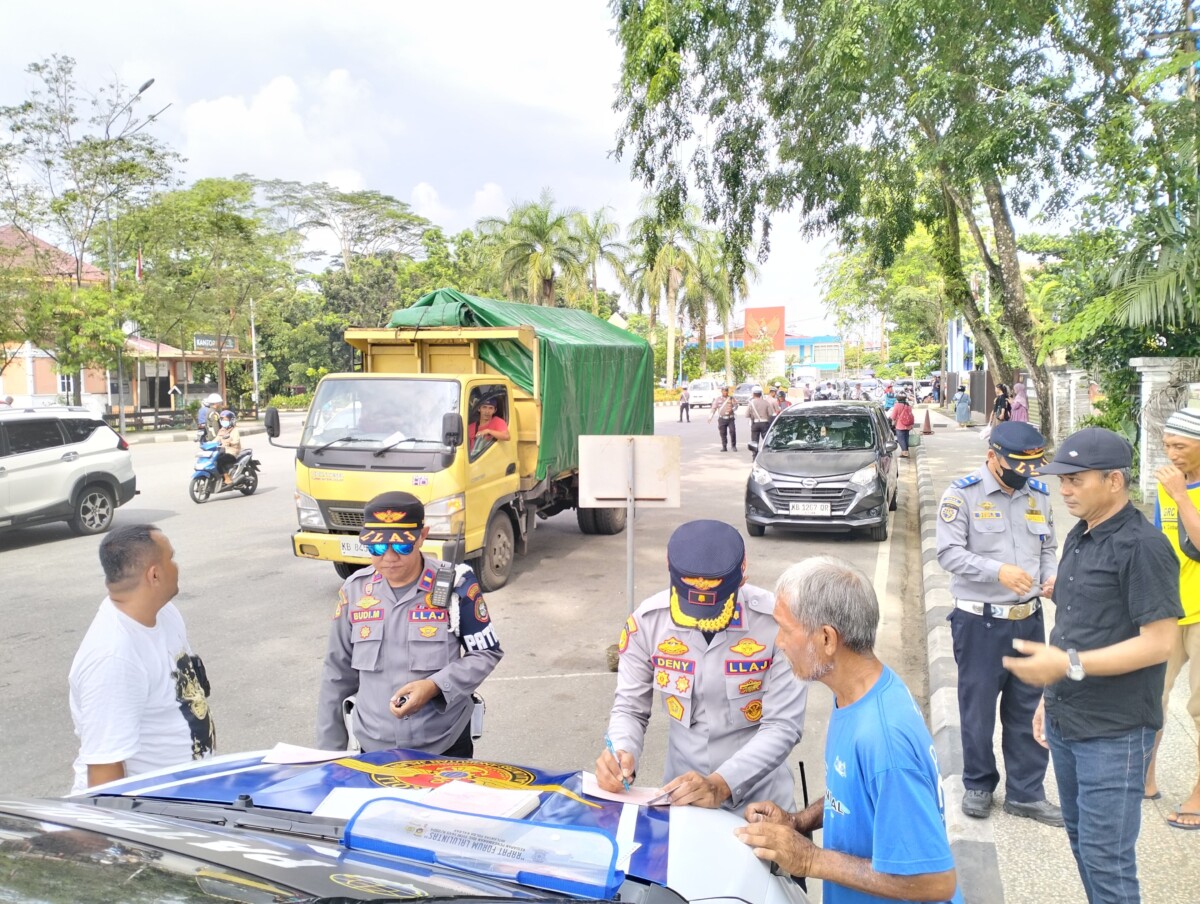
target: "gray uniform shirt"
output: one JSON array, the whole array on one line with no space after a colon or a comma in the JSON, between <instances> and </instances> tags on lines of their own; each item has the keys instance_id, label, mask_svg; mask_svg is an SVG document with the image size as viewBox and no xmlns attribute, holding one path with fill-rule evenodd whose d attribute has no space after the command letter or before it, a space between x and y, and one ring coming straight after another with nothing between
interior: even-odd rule
<instances>
[{"instance_id":1,"label":"gray uniform shirt","mask_svg":"<svg viewBox=\"0 0 1200 904\"><path fill-rule=\"evenodd\" d=\"M402 746L440 754L458 739L471 718L471 695L503 657L475 576L468 570L453 593L450 606L459 608L457 619L462 637L451 631L451 611L430 607L433 576L440 561L425 555L425 570L416 584L398 598L382 576L369 566L345 580L333 618L322 674L317 720L317 746L332 750L346 748L348 739L342 715L342 701L355 694L354 731L365 752ZM415 714L396 719L388 706L396 690L412 680L432 679L442 691Z\"/></svg>"},{"instance_id":2,"label":"gray uniform shirt","mask_svg":"<svg viewBox=\"0 0 1200 904\"><path fill-rule=\"evenodd\" d=\"M939 510L936 533L938 562L950 575L950 593L957 599L1008 605L1024 601L997 580L1002 564L1013 564L1025 570L1034 580L1034 588L1025 599L1038 597L1039 585L1057 575L1056 539L1048 487L1040 481L1030 480L1024 488L1008 495L986 466L956 481L943 494Z\"/></svg>"},{"instance_id":3,"label":"gray uniform shirt","mask_svg":"<svg viewBox=\"0 0 1200 904\"><path fill-rule=\"evenodd\" d=\"M777 627L772 615L774 596L768 591L747 584L741 588L733 622L708 645L701 630L677 626L670 615L669 591L663 591L645 600L629 618L621 634L618 684L607 733L616 749L628 751L639 761L654 699L658 697L669 726L664 782L692 770L702 775L720 773L733 794L722 807L739 812L747 803L770 799L790 813L795 809L794 779L785 759L802 737L808 683L798 680L776 644Z\"/></svg>"}]
</instances>

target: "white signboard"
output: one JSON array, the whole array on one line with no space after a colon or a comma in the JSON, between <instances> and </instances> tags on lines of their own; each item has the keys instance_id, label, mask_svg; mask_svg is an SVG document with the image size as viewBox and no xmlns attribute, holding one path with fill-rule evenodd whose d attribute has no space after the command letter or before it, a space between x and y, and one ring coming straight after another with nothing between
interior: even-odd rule
<instances>
[{"instance_id":1,"label":"white signboard","mask_svg":"<svg viewBox=\"0 0 1200 904\"><path fill-rule=\"evenodd\" d=\"M655 508L659 507L678 508L680 504L680 465L681 445L679 436L609 435L592 435L579 437L579 506L584 507L615 508L626 504L629 498L630 458L632 453L633 496L637 507Z\"/></svg>"}]
</instances>

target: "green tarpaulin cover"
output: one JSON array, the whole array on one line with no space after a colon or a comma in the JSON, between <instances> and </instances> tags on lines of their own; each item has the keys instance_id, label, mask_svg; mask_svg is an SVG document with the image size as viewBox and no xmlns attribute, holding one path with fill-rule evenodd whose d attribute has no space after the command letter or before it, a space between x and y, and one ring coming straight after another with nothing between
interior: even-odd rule
<instances>
[{"instance_id":1,"label":"green tarpaulin cover","mask_svg":"<svg viewBox=\"0 0 1200 904\"><path fill-rule=\"evenodd\" d=\"M454 327L513 327L531 324L536 330L541 367L542 426L536 476L538 480L578 467L578 436L598 434L653 434L653 351L646 341L583 311L498 301L466 295L451 289L440 289L421 298L412 307L394 312L389 328ZM482 359L527 392L534 393L532 352L515 340L494 340L480 345Z\"/></svg>"}]
</instances>

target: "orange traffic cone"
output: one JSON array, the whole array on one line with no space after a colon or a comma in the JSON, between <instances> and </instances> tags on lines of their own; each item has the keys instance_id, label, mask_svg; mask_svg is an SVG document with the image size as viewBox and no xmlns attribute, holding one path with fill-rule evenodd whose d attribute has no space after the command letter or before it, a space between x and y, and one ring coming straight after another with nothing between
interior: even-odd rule
<instances>
[{"instance_id":1,"label":"orange traffic cone","mask_svg":"<svg viewBox=\"0 0 1200 904\"><path fill-rule=\"evenodd\" d=\"M933 431L931 424L930 416L928 408L926 408L923 426L921 433L923 435L932 435Z\"/></svg>"}]
</instances>

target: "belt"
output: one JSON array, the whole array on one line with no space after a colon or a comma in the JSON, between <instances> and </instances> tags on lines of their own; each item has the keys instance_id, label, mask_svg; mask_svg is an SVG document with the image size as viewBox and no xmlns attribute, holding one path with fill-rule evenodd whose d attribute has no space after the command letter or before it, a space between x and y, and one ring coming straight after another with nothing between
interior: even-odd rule
<instances>
[{"instance_id":1,"label":"belt","mask_svg":"<svg viewBox=\"0 0 1200 904\"><path fill-rule=\"evenodd\" d=\"M1008 620L1022 620L1037 612L1041 607L1041 599L1036 597L1018 604L1008 604L988 603L977 601L955 599L955 608L981 616L985 616L985 607L990 607L990 615L996 618Z\"/></svg>"}]
</instances>

